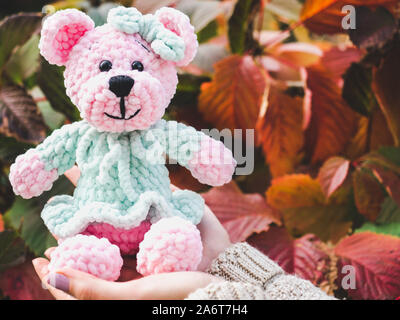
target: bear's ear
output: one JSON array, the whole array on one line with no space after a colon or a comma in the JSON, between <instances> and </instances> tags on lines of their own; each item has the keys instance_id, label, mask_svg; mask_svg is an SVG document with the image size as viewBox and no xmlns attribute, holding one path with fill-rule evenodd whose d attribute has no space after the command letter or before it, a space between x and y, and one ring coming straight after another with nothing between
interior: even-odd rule
<instances>
[{"instance_id":1,"label":"bear's ear","mask_svg":"<svg viewBox=\"0 0 400 320\"><path fill-rule=\"evenodd\" d=\"M192 61L195 56L197 52L198 44L197 37L194 31L194 27L190 23L188 16L178 10L168 7L164 7L156 11L155 15L160 22L164 25L164 27L175 33L183 39L185 44L185 51L184 58L176 63L179 66L186 66Z\"/></svg>"},{"instance_id":2,"label":"bear's ear","mask_svg":"<svg viewBox=\"0 0 400 320\"><path fill-rule=\"evenodd\" d=\"M70 52L82 36L88 31L94 29L94 23L89 16L78 10L74 9L67 9L59 11L47 18L45 20L42 27L40 43L39 42L40 53L46 58L49 63L61 66L66 64Z\"/></svg>"}]
</instances>

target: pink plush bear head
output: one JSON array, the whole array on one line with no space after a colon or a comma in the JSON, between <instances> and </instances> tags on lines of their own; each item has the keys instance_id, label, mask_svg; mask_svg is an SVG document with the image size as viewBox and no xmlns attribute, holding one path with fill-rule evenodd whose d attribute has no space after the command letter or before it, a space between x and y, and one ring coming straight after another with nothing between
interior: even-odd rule
<instances>
[{"instance_id":1,"label":"pink plush bear head","mask_svg":"<svg viewBox=\"0 0 400 320\"><path fill-rule=\"evenodd\" d=\"M177 10L170 8L162 8L153 15L143 15L134 8L117 7L111 10L105 25L95 28L94 23L86 14L74 9L60 11L49 17L44 22L39 46L41 53L50 63L65 66L65 84L67 94L80 111L81 116L100 131L121 132L146 129L159 120L163 115L175 92L178 80L176 66L184 66L191 62L196 52L198 44L196 36L187 16Z\"/></svg>"}]
</instances>

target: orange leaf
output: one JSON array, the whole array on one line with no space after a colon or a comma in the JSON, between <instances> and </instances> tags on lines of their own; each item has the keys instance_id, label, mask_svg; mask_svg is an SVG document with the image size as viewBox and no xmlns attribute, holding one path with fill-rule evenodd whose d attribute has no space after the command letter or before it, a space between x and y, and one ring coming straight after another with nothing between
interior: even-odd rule
<instances>
[{"instance_id":1,"label":"orange leaf","mask_svg":"<svg viewBox=\"0 0 400 320\"><path fill-rule=\"evenodd\" d=\"M321 240L326 241L330 240L336 242L347 233L351 225L354 212L352 208L349 204L350 193L345 188L337 197L332 196L327 202L323 193L319 182L304 174L296 174L281 177L273 180L272 185L267 191L267 202L282 211L285 225L292 235L299 236L309 233L313 233L318 236Z\"/></svg>"},{"instance_id":2,"label":"orange leaf","mask_svg":"<svg viewBox=\"0 0 400 320\"><path fill-rule=\"evenodd\" d=\"M295 166L298 162L299 158L298 154L303 145L303 130L302 126L303 120L303 98L297 97L292 97L275 86L271 86L268 98L268 105L261 111L259 119L256 126L258 141L261 144L272 174L274 177L293 172Z\"/></svg>"},{"instance_id":3,"label":"orange leaf","mask_svg":"<svg viewBox=\"0 0 400 320\"><path fill-rule=\"evenodd\" d=\"M308 29L319 34L327 34L344 33L347 31L342 28L342 20L346 13L342 13L342 9L345 5L362 6L367 6L371 8L375 8L378 6L384 6L394 13L398 0L307 0L302 11L300 21L305 23Z\"/></svg>"},{"instance_id":4,"label":"orange leaf","mask_svg":"<svg viewBox=\"0 0 400 320\"><path fill-rule=\"evenodd\" d=\"M280 216L278 212L269 206L261 195L257 194L243 194L235 183L233 182L221 187L215 187L202 195L208 205L229 233L232 242L244 241L254 232L258 233L269 229L269 224L274 223L280 225Z\"/></svg>"},{"instance_id":5,"label":"orange leaf","mask_svg":"<svg viewBox=\"0 0 400 320\"><path fill-rule=\"evenodd\" d=\"M0 213L0 232L4 231L4 222L3 217Z\"/></svg>"},{"instance_id":6,"label":"orange leaf","mask_svg":"<svg viewBox=\"0 0 400 320\"><path fill-rule=\"evenodd\" d=\"M361 232L348 237L344 239L336 246L335 253L339 258L339 280L340 284L344 276L352 276L350 272L342 272L344 266L351 266L355 269L353 274L356 287L346 290L351 298L356 299L394 299L400 295L400 238L392 236L367 232Z\"/></svg>"},{"instance_id":7,"label":"orange leaf","mask_svg":"<svg viewBox=\"0 0 400 320\"><path fill-rule=\"evenodd\" d=\"M350 161L344 158L340 157L333 157L328 159L320 169L318 176L318 179L324 193L327 198L342 185L347 175L349 169Z\"/></svg>"},{"instance_id":8,"label":"orange leaf","mask_svg":"<svg viewBox=\"0 0 400 320\"><path fill-rule=\"evenodd\" d=\"M211 123L221 130L225 128L236 129L234 128L247 129L251 129L255 127L260 108L266 88L266 77L262 70L256 65L252 57L248 55L242 56L236 55L232 55L220 61L214 65L215 73L213 80L208 83L203 83L201 87L201 93L199 97L199 110L207 121Z\"/></svg>"},{"instance_id":9,"label":"orange leaf","mask_svg":"<svg viewBox=\"0 0 400 320\"><path fill-rule=\"evenodd\" d=\"M342 153L345 149L352 136L355 134L357 127L357 116L353 110L349 107L343 99L341 94L341 90L337 85L334 77L323 65L316 65L307 69L308 73L307 84L312 93L311 104L312 113L310 123L306 133L306 147L313 163L323 161L332 156Z\"/></svg>"}]
</instances>

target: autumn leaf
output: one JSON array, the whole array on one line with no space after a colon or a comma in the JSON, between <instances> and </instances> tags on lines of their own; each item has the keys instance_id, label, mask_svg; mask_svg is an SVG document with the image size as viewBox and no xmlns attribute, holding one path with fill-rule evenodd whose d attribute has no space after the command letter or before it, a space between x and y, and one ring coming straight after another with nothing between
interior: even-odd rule
<instances>
[{"instance_id":1,"label":"autumn leaf","mask_svg":"<svg viewBox=\"0 0 400 320\"><path fill-rule=\"evenodd\" d=\"M351 108L355 111L365 116L369 116L372 110L376 105L376 100L371 88L372 76L372 68L366 68L360 64L353 63L347 71L344 77L344 84L342 93L343 97Z\"/></svg>"},{"instance_id":2,"label":"autumn leaf","mask_svg":"<svg viewBox=\"0 0 400 320\"><path fill-rule=\"evenodd\" d=\"M216 187L207 192L202 195L208 205L223 225L228 232L232 242L237 242L246 240L252 234L268 230L271 223L281 225L279 212L270 207L262 196L258 194L243 194L235 183L233 182L221 187Z\"/></svg>"},{"instance_id":3,"label":"autumn leaf","mask_svg":"<svg viewBox=\"0 0 400 320\"><path fill-rule=\"evenodd\" d=\"M333 250L319 240L315 235L307 234L300 238L296 239L289 234L285 228L272 226L268 231L253 235L246 241L265 254L281 266L287 273L294 274L304 279L309 280L315 285L325 290L329 294L333 294L333 290L336 288L334 282L337 276L336 260L333 254Z\"/></svg>"},{"instance_id":4,"label":"autumn leaf","mask_svg":"<svg viewBox=\"0 0 400 320\"><path fill-rule=\"evenodd\" d=\"M0 279L0 288L5 296L12 300L54 300L48 289L43 288L41 281L34 269L31 261L29 260L24 263L16 267L11 268L5 271Z\"/></svg>"},{"instance_id":5,"label":"autumn leaf","mask_svg":"<svg viewBox=\"0 0 400 320\"><path fill-rule=\"evenodd\" d=\"M392 236L367 232L361 232L348 237L339 242L335 249L335 253L339 258L338 267L340 271L345 266L352 266L354 269L354 274L355 288L350 288L346 291L350 297L354 299L394 299L400 295L400 238ZM339 272L339 284L348 273Z\"/></svg>"},{"instance_id":6,"label":"autumn leaf","mask_svg":"<svg viewBox=\"0 0 400 320\"><path fill-rule=\"evenodd\" d=\"M320 169L318 176L318 180L324 193L327 198L341 186L347 176L350 164L350 161L344 158L340 157L332 157L326 161Z\"/></svg>"},{"instance_id":7,"label":"autumn leaf","mask_svg":"<svg viewBox=\"0 0 400 320\"><path fill-rule=\"evenodd\" d=\"M396 223L399 227L400 225L400 206L394 201L392 197L388 196L384 200L381 207L381 210L377 219L376 218L376 223L378 223L381 225L391 224ZM398 228L398 232L396 235L400 236L400 228Z\"/></svg>"},{"instance_id":8,"label":"autumn leaf","mask_svg":"<svg viewBox=\"0 0 400 320\"><path fill-rule=\"evenodd\" d=\"M341 188L327 201L318 180L312 179L309 175L301 174L293 174L274 179L271 186L267 191L267 203L281 211L283 215L284 224L293 236L300 236L309 233L313 233L322 240L336 242L347 233L352 224L352 219L355 212L350 200L351 196L347 188Z\"/></svg>"},{"instance_id":9,"label":"autumn leaf","mask_svg":"<svg viewBox=\"0 0 400 320\"><path fill-rule=\"evenodd\" d=\"M295 166L299 161L299 153L303 145L303 98L296 96L292 96L288 93L275 86L271 86L268 97L268 102L261 111L259 119L256 126L258 140L258 144L262 146L268 164L273 177L277 177L285 174L294 172Z\"/></svg>"},{"instance_id":10,"label":"autumn leaf","mask_svg":"<svg viewBox=\"0 0 400 320\"><path fill-rule=\"evenodd\" d=\"M320 64L330 73L332 77L339 86L342 87L341 83L344 82L342 78L353 63L356 63L360 61L364 54L364 52L358 48L349 46L343 47L334 46L326 48L320 61Z\"/></svg>"},{"instance_id":11,"label":"autumn leaf","mask_svg":"<svg viewBox=\"0 0 400 320\"><path fill-rule=\"evenodd\" d=\"M328 34L343 33L347 30L342 29L342 18L346 15L346 11L342 13L342 9L345 5L362 6L367 6L374 9L379 6L384 6L393 12L397 4L397 0L307 0L304 5L303 9L301 13L300 21L304 23L309 30L321 34Z\"/></svg>"},{"instance_id":12,"label":"autumn leaf","mask_svg":"<svg viewBox=\"0 0 400 320\"><path fill-rule=\"evenodd\" d=\"M20 140L30 142L39 142L45 138L47 128L36 104L32 97L28 94L24 88L12 85L14 86L5 86L0 88L0 132L9 136L13 136Z\"/></svg>"},{"instance_id":13,"label":"autumn leaf","mask_svg":"<svg viewBox=\"0 0 400 320\"><path fill-rule=\"evenodd\" d=\"M0 272L2 272L8 268L15 266L24 262L25 256L25 247L23 241L18 236L15 231L7 230L2 230L0 233ZM1 224L3 225L2 215L1 218Z\"/></svg>"},{"instance_id":14,"label":"autumn leaf","mask_svg":"<svg viewBox=\"0 0 400 320\"><path fill-rule=\"evenodd\" d=\"M255 63L252 57L247 55L243 56L234 55L226 58L215 64L215 74L213 80L208 83L203 83L201 87L201 93L199 97L199 110L202 114L205 120L213 124L219 129L229 128L233 130L234 128L247 129L253 129L255 126L266 89L266 78L263 72Z\"/></svg>"},{"instance_id":15,"label":"autumn leaf","mask_svg":"<svg viewBox=\"0 0 400 320\"><path fill-rule=\"evenodd\" d=\"M356 28L348 31L351 40L358 48L382 48L388 40L390 40L396 32L397 28L396 20L388 10L383 7L379 7L375 10L371 10L367 7L362 6L356 9Z\"/></svg>"},{"instance_id":16,"label":"autumn leaf","mask_svg":"<svg viewBox=\"0 0 400 320\"><path fill-rule=\"evenodd\" d=\"M355 113L346 103L342 98L341 91L331 73L327 72L327 69L320 65L316 65L306 69L308 72L307 86L311 90L312 94L311 106L312 112L310 123L306 133L306 145L308 153L311 157L312 163L317 163L325 160L330 157L344 152L349 141L356 131L357 127L357 117Z\"/></svg>"},{"instance_id":17,"label":"autumn leaf","mask_svg":"<svg viewBox=\"0 0 400 320\"><path fill-rule=\"evenodd\" d=\"M398 57L400 56L400 40L393 45L392 51L390 50L379 67L374 69L372 87L378 101L381 109L384 114L396 146L400 146L400 109L398 106L400 99L400 91L398 87L398 83L397 78L400 73L400 61Z\"/></svg>"},{"instance_id":18,"label":"autumn leaf","mask_svg":"<svg viewBox=\"0 0 400 320\"><path fill-rule=\"evenodd\" d=\"M377 218L381 210L381 206L383 201L386 196L383 188L377 179L373 175L370 171L363 168L357 168L352 175L355 201L358 211L366 217L370 221L375 221Z\"/></svg>"}]
</instances>

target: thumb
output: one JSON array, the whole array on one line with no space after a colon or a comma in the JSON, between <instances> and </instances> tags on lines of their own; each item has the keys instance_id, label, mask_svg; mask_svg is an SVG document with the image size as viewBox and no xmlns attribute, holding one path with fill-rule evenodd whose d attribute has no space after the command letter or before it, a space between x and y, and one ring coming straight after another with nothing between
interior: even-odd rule
<instances>
[{"instance_id":1,"label":"thumb","mask_svg":"<svg viewBox=\"0 0 400 320\"><path fill-rule=\"evenodd\" d=\"M48 279L48 284L58 289L63 291L80 300L104 300L121 299L120 288L122 283L108 281L97 278L87 273L68 268L58 270L54 273L49 274Z\"/></svg>"}]
</instances>

